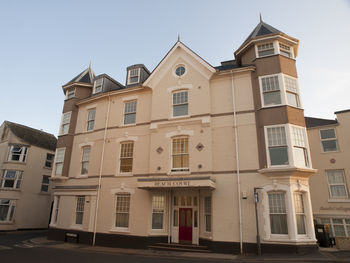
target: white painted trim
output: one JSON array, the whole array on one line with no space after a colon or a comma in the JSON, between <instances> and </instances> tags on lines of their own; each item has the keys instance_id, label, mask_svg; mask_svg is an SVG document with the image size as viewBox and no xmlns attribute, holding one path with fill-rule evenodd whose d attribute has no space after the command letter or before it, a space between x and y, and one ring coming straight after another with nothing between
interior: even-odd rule
<instances>
[{"instance_id":1,"label":"white painted trim","mask_svg":"<svg viewBox=\"0 0 350 263\"><path fill-rule=\"evenodd\" d=\"M86 110L91 110L89 109L97 108L97 104L98 106L97 102L96 104L94 104L86 106Z\"/></svg>"},{"instance_id":2,"label":"white painted trim","mask_svg":"<svg viewBox=\"0 0 350 263\"><path fill-rule=\"evenodd\" d=\"M194 134L194 130L183 130L182 131L181 126L179 126L178 130L169 132L165 134L166 139L167 138L171 138L177 136L193 136Z\"/></svg>"},{"instance_id":3,"label":"white painted trim","mask_svg":"<svg viewBox=\"0 0 350 263\"><path fill-rule=\"evenodd\" d=\"M136 95L132 96L130 96L122 98L122 101L125 102L132 101L133 100L137 100L138 98L138 96Z\"/></svg>"},{"instance_id":4,"label":"white painted trim","mask_svg":"<svg viewBox=\"0 0 350 263\"><path fill-rule=\"evenodd\" d=\"M191 84L181 84L177 86L168 87L167 90L168 93L171 93L175 91L186 90L192 89L193 87L193 85Z\"/></svg>"},{"instance_id":5,"label":"white painted trim","mask_svg":"<svg viewBox=\"0 0 350 263\"><path fill-rule=\"evenodd\" d=\"M136 142L138 140L138 136L129 136L127 133L127 131L124 137L117 138L115 141L118 143L126 141L132 141Z\"/></svg>"}]
</instances>

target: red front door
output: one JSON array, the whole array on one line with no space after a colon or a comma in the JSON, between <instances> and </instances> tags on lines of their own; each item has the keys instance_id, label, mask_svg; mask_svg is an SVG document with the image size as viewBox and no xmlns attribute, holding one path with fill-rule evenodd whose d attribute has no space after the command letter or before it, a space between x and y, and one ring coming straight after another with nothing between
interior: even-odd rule
<instances>
[{"instance_id":1,"label":"red front door","mask_svg":"<svg viewBox=\"0 0 350 263\"><path fill-rule=\"evenodd\" d=\"M192 243L192 208L179 208L179 241L182 242L188 243Z\"/></svg>"}]
</instances>

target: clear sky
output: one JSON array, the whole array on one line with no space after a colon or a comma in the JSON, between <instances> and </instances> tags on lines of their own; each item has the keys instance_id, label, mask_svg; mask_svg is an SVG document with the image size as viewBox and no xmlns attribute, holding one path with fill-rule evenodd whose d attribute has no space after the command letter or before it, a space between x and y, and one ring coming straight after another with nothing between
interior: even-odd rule
<instances>
[{"instance_id":1,"label":"clear sky","mask_svg":"<svg viewBox=\"0 0 350 263\"><path fill-rule=\"evenodd\" d=\"M105 73L125 85L126 67L133 64L142 63L152 71L176 41L179 33L183 42L213 66L219 65L221 61L233 59L233 53L241 44L259 22L259 11L264 21L283 32L300 40L297 68L305 115L324 118L334 118L333 111L350 109L350 0L266 1L254 0L179 0L175 1L159 0L106 1L106 0L34 1L0 0L0 75L1 79L0 122L8 120L43 130L57 135L61 116L64 97L61 86L88 67L91 59L93 71L97 74Z\"/></svg>"}]
</instances>

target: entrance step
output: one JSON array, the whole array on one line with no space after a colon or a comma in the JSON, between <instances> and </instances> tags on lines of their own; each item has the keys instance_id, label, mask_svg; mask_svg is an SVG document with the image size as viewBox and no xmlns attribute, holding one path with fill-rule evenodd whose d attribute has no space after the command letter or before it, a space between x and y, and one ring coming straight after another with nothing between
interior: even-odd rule
<instances>
[{"instance_id":1,"label":"entrance step","mask_svg":"<svg viewBox=\"0 0 350 263\"><path fill-rule=\"evenodd\" d=\"M148 246L149 249L158 250L174 251L183 252L194 252L207 253L211 253L211 251L207 249L209 248L205 246L204 246L189 244L169 243L158 243Z\"/></svg>"}]
</instances>

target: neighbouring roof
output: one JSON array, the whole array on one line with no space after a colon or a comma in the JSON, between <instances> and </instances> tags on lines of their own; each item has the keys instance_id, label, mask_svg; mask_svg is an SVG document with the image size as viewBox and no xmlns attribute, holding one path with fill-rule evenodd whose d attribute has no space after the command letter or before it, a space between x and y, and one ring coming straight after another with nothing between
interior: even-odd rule
<instances>
[{"instance_id":1,"label":"neighbouring roof","mask_svg":"<svg viewBox=\"0 0 350 263\"><path fill-rule=\"evenodd\" d=\"M309 117L305 117L306 127L309 128L322 126L331 125L337 124L338 122L337 120L325 119Z\"/></svg>"},{"instance_id":2,"label":"neighbouring roof","mask_svg":"<svg viewBox=\"0 0 350 263\"><path fill-rule=\"evenodd\" d=\"M235 60L228 60L230 61L225 61L221 62L221 65L220 66L216 66L214 67L215 69L220 71L225 70L236 68L240 67L239 66Z\"/></svg>"},{"instance_id":3,"label":"neighbouring roof","mask_svg":"<svg viewBox=\"0 0 350 263\"><path fill-rule=\"evenodd\" d=\"M15 136L21 139L29 144L50 150L55 151L57 142L57 138L52 134L47 133L30 127L15 123L7 121L4 122L7 126Z\"/></svg>"},{"instance_id":4,"label":"neighbouring roof","mask_svg":"<svg viewBox=\"0 0 350 263\"><path fill-rule=\"evenodd\" d=\"M334 112L336 114L344 113L349 112L350 112L350 109L345 109L347 110L343 110Z\"/></svg>"},{"instance_id":5,"label":"neighbouring roof","mask_svg":"<svg viewBox=\"0 0 350 263\"><path fill-rule=\"evenodd\" d=\"M89 67L75 77L70 81L64 85L62 86L66 86L68 85L76 82L92 84L94 80L95 76L95 74L91 68L92 67Z\"/></svg>"}]
</instances>

